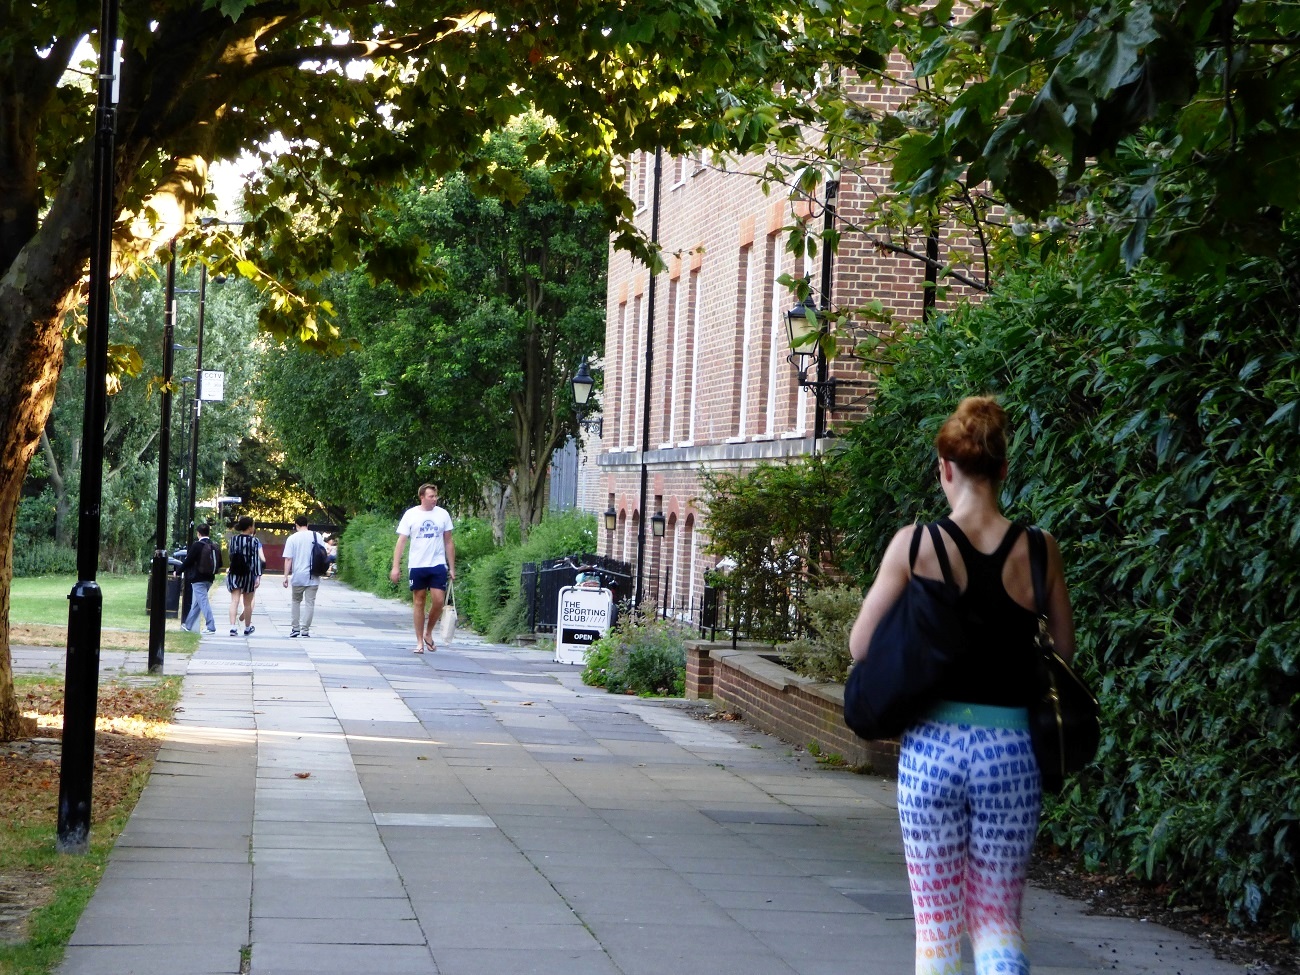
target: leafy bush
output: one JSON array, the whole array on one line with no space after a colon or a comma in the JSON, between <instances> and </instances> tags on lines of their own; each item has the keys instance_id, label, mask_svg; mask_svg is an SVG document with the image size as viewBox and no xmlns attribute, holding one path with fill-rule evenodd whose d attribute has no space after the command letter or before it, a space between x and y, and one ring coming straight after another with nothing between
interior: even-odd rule
<instances>
[{"instance_id":1,"label":"leafy bush","mask_svg":"<svg viewBox=\"0 0 1300 975\"><path fill-rule=\"evenodd\" d=\"M809 634L779 647L785 662L795 672L816 680L845 681L851 660L848 644L849 633L861 607L862 593L860 589L846 586L835 586L810 593L806 598L804 622Z\"/></svg>"},{"instance_id":2,"label":"leafy bush","mask_svg":"<svg viewBox=\"0 0 1300 975\"><path fill-rule=\"evenodd\" d=\"M387 597L397 597L410 600L409 586L400 581L394 584L390 578L396 523L394 519L386 515L371 513L352 518L338 540L338 578L352 587Z\"/></svg>"},{"instance_id":3,"label":"leafy bush","mask_svg":"<svg viewBox=\"0 0 1300 975\"><path fill-rule=\"evenodd\" d=\"M899 524L943 511L931 444L936 428L964 394L994 391L1012 418L1011 472L1001 494L1011 516L1043 524L1060 538L1079 631L1077 661L1100 693L1105 729L1098 759L1048 811L1044 829L1051 840L1083 851L1089 861L1170 885L1183 896L1218 904L1234 922L1286 925L1300 939L1300 724L1300 491L1300 350L1295 341L1297 241L1290 238L1275 261L1251 260L1196 281L1172 281L1148 270L1122 282L1076 281L1067 262L1005 279L997 295L893 346L896 368L882 379L872 416L847 438L843 459L849 490L841 507L849 564L866 578Z\"/></svg>"},{"instance_id":4,"label":"leafy bush","mask_svg":"<svg viewBox=\"0 0 1300 975\"><path fill-rule=\"evenodd\" d=\"M518 590L518 581L516 577L517 549L501 548L477 560L464 576L459 595L460 602L459 607L466 620L477 632L486 633L490 631L494 619L500 614L513 593Z\"/></svg>"},{"instance_id":5,"label":"leafy bush","mask_svg":"<svg viewBox=\"0 0 1300 975\"><path fill-rule=\"evenodd\" d=\"M31 577L61 574L77 574L77 550L46 541L15 545L13 556L13 577Z\"/></svg>"},{"instance_id":6,"label":"leafy bush","mask_svg":"<svg viewBox=\"0 0 1300 975\"><path fill-rule=\"evenodd\" d=\"M485 634L490 641L498 643L506 643L527 630L527 604L522 592L516 591L508 597L506 602L491 619Z\"/></svg>"},{"instance_id":7,"label":"leafy bush","mask_svg":"<svg viewBox=\"0 0 1300 975\"><path fill-rule=\"evenodd\" d=\"M469 621L476 631L490 635L497 642L506 642L526 630L527 610L520 588L522 565L593 550L595 543L596 524L594 515L576 511L551 514L531 529L526 545L518 543L518 521L507 525L506 544L491 554L479 559L469 573L462 597L467 596L463 609L468 611Z\"/></svg>"},{"instance_id":8,"label":"leafy bush","mask_svg":"<svg viewBox=\"0 0 1300 975\"><path fill-rule=\"evenodd\" d=\"M707 552L731 559L735 566L728 574L711 577L712 583L725 590L740 633L752 639L785 640L791 636L797 623L793 611L804 579L819 580L824 566L835 561L832 517L836 501L843 491L838 469L819 455L796 463L762 464L741 473L703 471L704 499L709 521Z\"/></svg>"},{"instance_id":9,"label":"leafy bush","mask_svg":"<svg viewBox=\"0 0 1300 975\"><path fill-rule=\"evenodd\" d=\"M588 654L581 680L589 686L603 686L612 693L633 693L641 695L680 696L684 693L686 655L683 634L676 625L655 615L653 605L647 605L643 612L625 614L607 634L595 643Z\"/></svg>"},{"instance_id":10,"label":"leafy bush","mask_svg":"<svg viewBox=\"0 0 1300 975\"><path fill-rule=\"evenodd\" d=\"M466 571L479 559L496 551L496 546L493 536L490 522L484 518L470 517L455 520L454 539L458 575Z\"/></svg>"}]
</instances>

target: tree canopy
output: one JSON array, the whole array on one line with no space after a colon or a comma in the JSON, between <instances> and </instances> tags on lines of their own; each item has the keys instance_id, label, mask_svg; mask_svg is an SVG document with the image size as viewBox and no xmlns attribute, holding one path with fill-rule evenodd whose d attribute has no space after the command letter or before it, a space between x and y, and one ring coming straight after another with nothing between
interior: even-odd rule
<instances>
[{"instance_id":1,"label":"tree canopy","mask_svg":"<svg viewBox=\"0 0 1300 975\"><path fill-rule=\"evenodd\" d=\"M445 497L464 512L505 496L512 498L525 531L540 518L544 480L553 449L577 429L567 381L577 361L603 346L606 230L598 207L560 202L552 187L553 169L526 157L541 129L534 117L491 139L484 152L528 190L517 203L478 196L461 174L414 185L396 197L390 234L424 242L440 286L417 294L404 294L390 284L375 285L357 271L328 282L342 334L356 346L339 359L325 359L295 347L283 347L270 356L262 381L263 414L285 449L288 463L304 472L317 495L336 500L351 512L396 509L408 502L420 480L438 481Z\"/></svg>"},{"instance_id":2,"label":"tree canopy","mask_svg":"<svg viewBox=\"0 0 1300 975\"><path fill-rule=\"evenodd\" d=\"M841 230L871 233L884 247L901 248L924 260L916 240L942 225L1002 263L1043 255L1083 240L1090 257L1075 273L1094 274L1135 265L1148 254L1180 276L1228 266L1236 256L1276 254L1285 225L1300 205L1300 188L1291 173L1300 150L1300 7L1254 0L1118 0L1039 4L1010 0L960 10L952 0L927 5L886 0L847 0L841 24L812 21L809 33L824 32L846 74L831 73L815 92L789 94L815 120L820 160L810 159L806 144L773 131L773 142L785 154L773 157L770 176L809 188L837 168L882 167L893 185L878 187L862 224ZM901 85L904 93L892 99L868 98L863 87Z\"/></svg>"},{"instance_id":3,"label":"tree canopy","mask_svg":"<svg viewBox=\"0 0 1300 975\"><path fill-rule=\"evenodd\" d=\"M508 2L489 13L473 5L404 0L333 5L296 0L130 0L121 5L122 58L112 190L120 211L113 233L116 265L126 274L175 237L194 242L215 270L236 271L260 285L265 302L260 325L272 335L327 347L336 337L317 289L324 271L363 265L375 277L415 287L429 280L418 247L394 247L378 202L406 173L463 171L475 184L511 199L524 189L479 154L483 137L534 107L555 122L533 150L538 156L583 161L558 182L560 199L599 202L609 227L630 241L630 206L621 188L620 154L658 145L671 149L690 141L748 148L767 136L767 126L721 124L726 112L769 104L774 83L810 87L825 56L800 32L796 14L815 13L794 0L651 0L633 5L580 0L542 14L530 3ZM83 42L95 43L99 6L79 0L7 0L0 48L0 260L0 414L9 418L0 440L0 739L17 730L7 640L11 548L19 488L47 421L63 359L63 318L81 309L91 237L96 71ZM208 202L208 166L246 152L265 165L245 193L243 230L191 229L191 217Z\"/></svg>"}]
</instances>

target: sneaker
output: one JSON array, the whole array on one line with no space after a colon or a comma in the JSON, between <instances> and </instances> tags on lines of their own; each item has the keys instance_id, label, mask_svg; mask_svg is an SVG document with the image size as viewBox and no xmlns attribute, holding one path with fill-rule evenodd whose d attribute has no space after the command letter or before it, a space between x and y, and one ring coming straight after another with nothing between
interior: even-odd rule
<instances>
[{"instance_id":1,"label":"sneaker","mask_svg":"<svg viewBox=\"0 0 1300 975\"><path fill-rule=\"evenodd\" d=\"M304 638L310 638L310 633L306 632L302 632L301 635Z\"/></svg>"},{"instance_id":2,"label":"sneaker","mask_svg":"<svg viewBox=\"0 0 1300 975\"><path fill-rule=\"evenodd\" d=\"M215 633L216 631L215 625L214 627L208 628L206 632L210 634Z\"/></svg>"},{"instance_id":3,"label":"sneaker","mask_svg":"<svg viewBox=\"0 0 1300 975\"><path fill-rule=\"evenodd\" d=\"M236 628L232 627L229 632L232 637L238 636L238 631Z\"/></svg>"},{"instance_id":4,"label":"sneaker","mask_svg":"<svg viewBox=\"0 0 1300 975\"><path fill-rule=\"evenodd\" d=\"M296 638L300 636L300 632L297 630L292 630L290 634L289 633L289 638Z\"/></svg>"},{"instance_id":5,"label":"sneaker","mask_svg":"<svg viewBox=\"0 0 1300 975\"><path fill-rule=\"evenodd\" d=\"M244 628L244 635L249 635L253 634L255 630L255 626L251 625Z\"/></svg>"},{"instance_id":6,"label":"sneaker","mask_svg":"<svg viewBox=\"0 0 1300 975\"><path fill-rule=\"evenodd\" d=\"M196 632L196 631L186 626L182 623L179 627L180 630L187 633Z\"/></svg>"}]
</instances>

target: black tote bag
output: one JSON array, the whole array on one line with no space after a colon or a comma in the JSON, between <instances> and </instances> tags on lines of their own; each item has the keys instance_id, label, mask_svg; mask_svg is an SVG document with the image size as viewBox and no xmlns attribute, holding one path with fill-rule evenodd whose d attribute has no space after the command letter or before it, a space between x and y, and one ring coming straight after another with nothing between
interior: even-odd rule
<instances>
[{"instance_id":1,"label":"black tote bag","mask_svg":"<svg viewBox=\"0 0 1300 975\"><path fill-rule=\"evenodd\" d=\"M1027 530L1036 609L1039 619L1039 629L1035 642L1038 653L1038 668L1035 697L1029 707L1031 738L1041 774L1043 792L1056 793L1062 789L1067 776L1084 768L1093 760L1100 742L1100 712L1097 700L1064 660L1056 653L1047 625L1046 600L1046 545L1040 529L1031 525Z\"/></svg>"},{"instance_id":2,"label":"black tote bag","mask_svg":"<svg viewBox=\"0 0 1300 975\"><path fill-rule=\"evenodd\" d=\"M916 527L909 551L909 570L913 569L919 549L922 527L929 530L942 570L943 581L911 575L906 587L881 620L871 638L865 658L850 669L844 692L844 719L849 728L861 738L872 740L895 738L914 723L934 700L934 691L943 676L966 649L966 641L957 604L960 593L953 580L947 553L935 523Z\"/></svg>"}]
</instances>

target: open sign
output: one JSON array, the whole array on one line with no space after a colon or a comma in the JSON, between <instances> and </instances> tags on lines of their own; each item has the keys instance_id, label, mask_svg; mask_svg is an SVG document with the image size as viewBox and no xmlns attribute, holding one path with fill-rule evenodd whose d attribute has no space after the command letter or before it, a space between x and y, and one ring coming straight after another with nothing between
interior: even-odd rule
<instances>
[{"instance_id":1,"label":"open sign","mask_svg":"<svg viewBox=\"0 0 1300 975\"><path fill-rule=\"evenodd\" d=\"M559 595L555 651L555 663L585 665L586 651L609 629L613 613L613 596L611 590L570 586L561 589Z\"/></svg>"}]
</instances>

